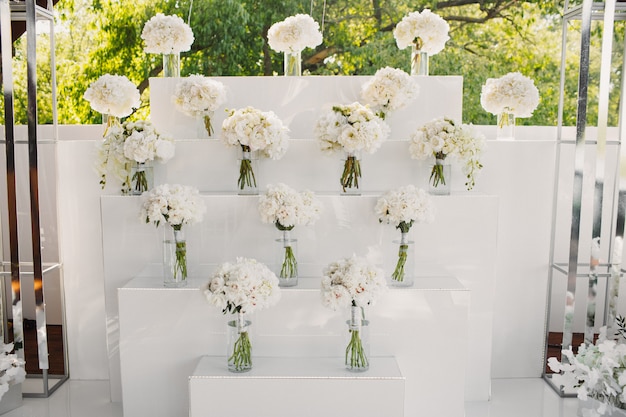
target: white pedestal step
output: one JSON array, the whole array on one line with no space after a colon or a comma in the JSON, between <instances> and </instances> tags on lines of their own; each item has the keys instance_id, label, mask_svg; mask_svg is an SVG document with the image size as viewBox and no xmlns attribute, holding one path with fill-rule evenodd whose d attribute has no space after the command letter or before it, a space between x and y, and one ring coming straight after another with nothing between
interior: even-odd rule
<instances>
[{"instance_id":1,"label":"white pedestal step","mask_svg":"<svg viewBox=\"0 0 626 417\"><path fill-rule=\"evenodd\" d=\"M394 357L372 357L368 371L360 373L350 372L344 368L342 358L338 357L326 358L289 358L267 357L253 358L253 370L245 373L232 373L227 370L225 356L202 356L189 380L190 417L300 417L332 415L370 417L404 417L405 380Z\"/></svg>"}]
</instances>

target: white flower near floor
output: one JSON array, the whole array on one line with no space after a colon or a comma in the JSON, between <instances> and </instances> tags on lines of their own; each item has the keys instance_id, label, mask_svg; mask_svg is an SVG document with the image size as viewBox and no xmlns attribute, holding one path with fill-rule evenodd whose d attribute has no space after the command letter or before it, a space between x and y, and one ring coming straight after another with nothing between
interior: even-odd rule
<instances>
[{"instance_id":1,"label":"white flower near floor","mask_svg":"<svg viewBox=\"0 0 626 417\"><path fill-rule=\"evenodd\" d=\"M298 225L312 225L319 217L322 209L322 205L313 192L307 190L299 192L282 183L274 185L270 184L266 193L259 198L258 209L263 223L268 223L275 224L279 230L289 230Z\"/></svg>"},{"instance_id":2,"label":"white flower near floor","mask_svg":"<svg viewBox=\"0 0 626 417\"><path fill-rule=\"evenodd\" d=\"M199 75L189 75L176 84L172 100L178 110L187 115L194 118L203 117L205 122L205 127L210 137L213 132L210 119L213 115L214 111L226 102L227 95L226 88L221 82Z\"/></svg>"},{"instance_id":3,"label":"white flower near floor","mask_svg":"<svg viewBox=\"0 0 626 417\"><path fill-rule=\"evenodd\" d=\"M144 51L147 53L164 54L174 54L190 50L194 40L193 32L189 26L179 16L173 15L165 15L158 13L146 22L141 33L141 37L144 41L145 45Z\"/></svg>"},{"instance_id":4,"label":"white flower near floor","mask_svg":"<svg viewBox=\"0 0 626 417\"><path fill-rule=\"evenodd\" d=\"M282 21L273 24L268 31L268 43L271 49L278 52L299 52L307 48L313 48L322 43L323 38L318 24L312 17L307 14L297 14L297 15L289 17Z\"/></svg>"},{"instance_id":5,"label":"white flower near floor","mask_svg":"<svg viewBox=\"0 0 626 417\"><path fill-rule=\"evenodd\" d=\"M531 117L538 105L540 100L539 92L534 84L533 80L525 76L518 72L513 72L496 79L488 79L482 88L481 95L481 106L488 112L497 115L505 112L512 113L519 118Z\"/></svg>"},{"instance_id":6,"label":"white flower near floor","mask_svg":"<svg viewBox=\"0 0 626 417\"><path fill-rule=\"evenodd\" d=\"M128 116L141 105L139 89L125 76L105 74L100 77L88 87L83 96L90 104L92 109L103 114L109 115L120 118Z\"/></svg>"},{"instance_id":7,"label":"white flower near floor","mask_svg":"<svg viewBox=\"0 0 626 417\"><path fill-rule=\"evenodd\" d=\"M427 9L425 9L421 12L413 12L404 17L396 26L393 32L397 45L399 49L404 49L409 46L415 45L417 49L427 53L430 55L435 55L443 50L449 37L449 25L443 18Z\"/></svg>"},{"instance_id":8,"label":"white flower near floor","mask_svg":"<svg viewBox=\"0 0 626 417\"><path fill-rule=\"evenodd\" d=\"M434 207L431 198L427 192L412 185L408 185L387 192L376 201L375 212L378 217L380 222L393 225L404 233L408 232L413 223L431 223L434 219Z\"/></svg>"},{"instance_id":9,"label":"white flower near floor","mask_svg":"<svg viewBox=\"0 0 626 417\"><path fill-rule=\"evenodd\" d=\"M251 313L271 306L277 303L280 298L280 291L278 278L268 267L254 259L238 258L235 263L226 262L221 264L211 276L208 283L201 289L210 304L217 307L224 313Z\"/></svg>"},{"instance_id":10,"label":"white flower near floor","mask_svg":"<svg viewBox=\"0 0 626 417\"><path fill-rule=\"evenodd\" d=\"M399 69L387 67L378 70L372 78L362 86L361 93L362 98L365 103L375 109L380 117L384 119L388 112L404 108L416 99L419 93L420 88L416 81L404 71Z\"/></svg>"},{"instance_id":11,"label":"white flower near floor","mask_svg":"<svg viewBox=\"0 0 626 417\"><path fill-rule=\"evenodd\" d=\"M15 354L11 353L14 348L14 343L3 344L2 354L0 356L0 400L8 390L11 385L23 382L26 376L25 367L25 361L21 359Z\"/></svg>"},{"instance_id":12,"label":"white flower near floor","mask_svg":"<svg viewBox=\"0 0 626 417\"><path fill-rule=\"evenodd\" d=\"M176 230L180 230L183 225L190 224L202 221L206 208L203 201L200 197L199 192L195 187L175 184L174 185L164 184L158 186L142 195L143 201L140 214L140 218L147 223L154 223L157 227L162 223L167 223Z\"/></svg>"}]
</instances>

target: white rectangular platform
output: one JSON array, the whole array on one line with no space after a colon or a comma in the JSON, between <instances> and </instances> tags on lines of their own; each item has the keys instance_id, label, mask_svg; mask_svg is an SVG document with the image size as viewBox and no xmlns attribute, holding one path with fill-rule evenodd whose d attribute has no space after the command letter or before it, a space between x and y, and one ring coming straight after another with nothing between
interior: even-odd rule
<instances>
[{"instance_id":1,"label":"white rectangular platform","mask_svg":"<svg viewBox=\"0 0 626 417\"><path fill-rule=\"evenodd\" d=\"M342 357L322 358L311 357L301 358L287 358L263 357L253 358L253 368L250 372L238 374L227 371L225 356L205 356L200 359L196 368L189 379L190 417L316 417L328 415L331 409L333 415L369 417L404 417L405 380L394 357L372 357L368 371L361 373L350 372L344 369Z\"/></svg>"}]
</instances>

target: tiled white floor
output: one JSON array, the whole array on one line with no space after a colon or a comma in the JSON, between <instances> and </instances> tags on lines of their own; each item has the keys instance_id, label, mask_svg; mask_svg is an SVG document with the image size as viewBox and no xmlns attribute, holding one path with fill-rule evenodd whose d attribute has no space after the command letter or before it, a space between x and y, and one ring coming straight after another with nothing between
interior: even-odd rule
<instances>
[{"instance_id":1,"label":"tiled white floor","mask_svg":"<svg viewBox=\"0 0 626 417\"><path fill-rule=\"evenodd\" d=\"M562 399L541 379L499 379L493 381L492 390L492 400L488 402L480 402L466 403L466 417L576 417L577 400L570 398ZM63 384L49 399L25 399L22 407L4 415L5 417L123 417L121 404L109 402L109 386L108 381L78 381L72 380Z\"/></svg>"}]
</instances>

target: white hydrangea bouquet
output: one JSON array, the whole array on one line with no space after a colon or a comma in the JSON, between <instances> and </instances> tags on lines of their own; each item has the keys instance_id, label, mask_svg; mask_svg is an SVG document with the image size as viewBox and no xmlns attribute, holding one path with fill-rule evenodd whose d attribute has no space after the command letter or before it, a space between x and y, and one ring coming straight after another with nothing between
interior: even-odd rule
<instances>
[{"instance_id":1,"label":"white hydrangea bouquet","mask_svg":"<svg viewBox=\"0 0 626 417\"><path fill-rule=\"evenodd\" d=\"M186 240L183 233L183 226L201 221L207 209L196 188L191 186L162 184L147 192L142 195L143 201L141 209L141 218L147 223L152 223L158 227L161 223L168 224L173 231L173 244L175 252L172 265L165 265L165 273L166 285L183 285L188 275L187 262L187 249Z\"/></svg>"},{"instance_id":2,"label":"white hydrangea bouquet","mask_svg":"<svg viewBox=\"0 0 626 417\"><path fill-rule=\"evenodd\" d=\"M265 112L249 106L241 109L229 111L229 115L222 124L222 140L227 146L240 147L243 155L241 159L238 182L238 187L241 192L247 188L257 190L257 182L252 163L253 159L252 152L260 151L262 156L276 160L283 157L288 147L288 129L276 114L270 111Z\"/></svg>"},{"instance_id":3,"label":"white hydrangea bouquet","mask_svg":"<svg viewBox=\"0 0 626 417\"><path fill-rule=\"evenodd\" d=\"M394 225L401 233L401 238L396 266L392 275L392 281L401 284L410 285L409 279L411 275L411 271L405 270L408 255L409 243L407 235L414 223L431 223L434 219L434 209L431 197L422 189L416 188L413 184L389 191L379 198L375 207L375 213L379 218L379 222Z\"/></svg>"},{"instance_id":4,"label":"white hydrangea bouquet","mask_svg":"<svg viewBox=\"0 0 626 417\"><path fill-rule=\"evenodd\" d=\"M149 184L145 169L138 169L131 175L132 163L143 164L155 160L164 163L174 157L175 149L174 140L168 135L160 134L149 121L141 120L135 122L127 121L120 125L113 125L99 146L96 166L101 178L100 183L103 189L106 185L107 172L111 174L122 182L122 193L140 194L149 189Z\"/></svg>"},{"instance_id":5,"label":"white hydrangea bouquet","mask_svg":"<svg viewBox=\"0 0 626 417\"><path fill-rule=\"evenodd\" d=\"M245 315L271 306L277 303L280 298L280 290L277 276L266 266L253 259L243 258L237 258L235 263L224 263L220 265L210 278L208 283L201 289L210 304L220 309L223 314L236 314L237 318L228 324L237 332L237 338L228 354L228 368L234 372L244 372L252 369L252 346L248 332L250 322L245 320Z\"/></svg>"},{"instance_id":6,"label":"white hydrangea bouquet","mask_svg":"<svg viewBox=\"0 0 626 417\"><path fill-rule=\"evenodd\" d=\"M199 75L189 75L176 84L172 100L178 110L191 117L203 119L205 129L209 137L212 136L213 132L211 121L214 111L222 105L226 100L226 88L221 82Z\"/></svg>"},{"instance_id":7,"label":"white hydrangea bouquet","mask_svg":"<svg viewBox=\"0 0 626 417\"><path fill-rule=\"evenodd\" d=\"M297 15L289 17L282 21L273 24L268 31L268 43L271 49L285 54L285 75L300 75L301 70L300 53L306 48L313 48L322 43L323 37L318 24L309 14L298 14Z\"/></svg>"},{"instance_id":8,"label":"white hydrangea bouquet","mask_svg":"<svg viewBox=\"0 0 626 417\"><path fill-rule=\"evenodd\" d=\"M83 96L89 103L93 110L101 113L107 117L107 127L104 133L105 137L113 124L117 124L120 118L127 117L136 109L140 107L141 103L139 90L128 78L124 76L106 74L101 76L87 88Z\"/></svg>"},{"instance_id":9,"label":"white hydrangea bouquet","mask_svg":"<svg viewBox=\"0 0 626 417\"><path fill-rule=\"evenodd\" d=\"M368 369L369 363L366 350L361 337L361 327L369 323L364 319L364 307L372 304L387 290L387 286L383 271L364 258L353 256L330 263L324 270L321 285L321 299L324 306L334 310L350 307L351 311L349 323L350 339L345 352L345 363L347 368L356 371L363 371Z\"/></svg>"},{"instance_id":10,"label":"white hydrangea bouquet","mask_svg":"<svg viewBox=\"0 0 626 417\"><path fill-rule=\"evenodd\" d=\"M274 224L277 229L283 233L281 243L284 248L284 254L279 273L280 285L289 286L293 282L295 286L298 275L298 263L292 246L293 242L288 233L297 225L312 225L318 220L322 209L322 205L313 192L306 190L302 192L298 192L285 184L281 183L274 185L270 184L266 193L259 198L258 209L263 223Z\"/></svg>"},{"instance_id":11,"label":"white hydrangea bouquet","mask_svg":"<svg viewBox=\"0 0 626 417\"><path fill-rule=\"evenodd\" d=\"M389 67L385 67L378 70L373 77L362 86L361 93L363 101L377 111L377 115L384 120L388 112L404 108L416 99L419 93L420 88L416 81L405 72L403 70Z\"/></svg>"},{"instance_id":12,"label":"white hydrangea bouquet","mask_svg":"<svg viewBox=\"0 0 626 417\"><path fill-rule=\"evenodd\" d=\"M352 190L358 190L361 176L361 168L359 159L357 154L361 152L372 154L378 150L389 134L389 126L368 107L358 102L347 105L334 105L331 110L324 113L318 118L315 128L315 136L320 142L321 151L328 153L335 153L341 151L347 154L342 175L340 181L343 191Z\"/></svg>"},{"instance_id":13,"label":"white hydrangea bouquet","mask_svg":"<svg viewBox=\"0 0 626 417\"><path fill-rule=\"evenodd\" d=\"M434 157L436 162L432 169L430 176L430 184L434 186L445 185L448 180L443 173L444 161L447 157L451 156L464 163L463 172L466 176L466 189L471 190L475 184L475 177L482 167L480 160L485 144L483 136L474 131L470 125L462 125L448 118L439 118L425 124L416 130L411 136L409 150L411 157L418 160L423 160Z\"/></svg>"},{"instance_id":14,"label":"white hydrangea bouquet","mask_svg":"<svg viewBox=\"0 0 626 417\"><path fill-rule=\"evenodd\" d=\"M145 44L144 50L146 53L163 54L176 54L190 50L194 40L194 36L190 27L179 16L173 15L166 15L158 13L147 21L144 26L142 31L141 36Z\"/></svg>"},{"instance_id":15,"label":"white hydrangea bouquet","mask_svg":"<svg viewBox=\"0 0 626 417\"><path fill-rule=\"evenodd\" d=\"M8 344L3 344L2 354L0 356L0 401L11 385L17 384L23 382L26 376L25 367L25 361L19 358L17 354L13 353L14 346L13 342Z\"/></svg>"}]
</instances>

